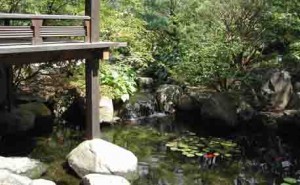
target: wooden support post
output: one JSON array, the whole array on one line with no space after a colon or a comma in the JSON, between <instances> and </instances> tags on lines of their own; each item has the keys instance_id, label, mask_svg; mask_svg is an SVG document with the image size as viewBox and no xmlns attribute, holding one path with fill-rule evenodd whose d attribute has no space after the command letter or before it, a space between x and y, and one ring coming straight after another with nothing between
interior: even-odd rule
<instances>
[{"instance_id":1,"label":"wooden support post","mask_svg":"<svg viewBox=\"0 0 300 185\"><path fill-rule=\"evenodd\" d=\"M99 110L99 98L100 100L99 83L98 73L99 71L99 56L92 59L87 59L86 62L86 115L87 121L86 119L87 124L86 129L86 138L88 139L99 138L100 136L100 131Z\"/></svg>"},{"instance_id":2,"label":"wooden support post","mask_svg":"<svg viewBox=\"0 0 300 185\"><path fill-rule=\"evenodd\" d=\"M7 82L6 86L7 90L7 108L10 113L12 111L13 93L13 72L12 65L6 65L6 74Z\"/></svg>"},{"instance_id":3,"label":"wooden support post","mask_svg":"<svg viewBox=\"0 0 300 185\"><path fill-rule=\"evenodd\" d=\"M100 131L99 108L99 102L100 98L99 83L100 83L98 75L99 71L99 62L100 56L95 55L92 59L86 59L86 118L87 116L86 125L87 123L86 132L86 136L88 139L99 138L100 136ZM86 34L91 38L87 39L91 42L99 42L99 35L100 7L100 0L85 0L86 11L86 15L92 17L89 24L90 28L86 30L90 30L90 33Z\"/></svg>"},{"instance_id":4,"label":"wooden support post","mask_svg":"<svg viewBox=\"0 0 300 185\"><path fill-rule=\"evenodd\" d=\"M43 22L43 20L41 19L33 19L32 22L33 35L32 42L33 45L39 45L43 43L43 39L40 34L42 33L40 33Z\"/></svg>"},{"instance_id":5,"label":"wooden support post","mask_svg":"<svg viewBox=\"0 0 300 185\"><path fill-rule=\"evenodd\" d=\"M13 97L12 99L13 93L13 72L12 65L8 64L4 65L4 66L6 78L6 96L6 108L10 113L12 110L12 105ZM10 20L5 20L4 25L6 26L10 26Z\"/></svg>"}]
</instances>

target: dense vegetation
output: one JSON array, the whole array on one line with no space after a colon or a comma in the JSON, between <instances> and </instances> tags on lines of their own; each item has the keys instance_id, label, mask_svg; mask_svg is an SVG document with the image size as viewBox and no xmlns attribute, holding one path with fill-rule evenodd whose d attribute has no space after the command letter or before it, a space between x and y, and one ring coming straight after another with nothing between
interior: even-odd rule
<instances>
[{"instance_id":1,"label":"dense vegetation","mask_svg":"<svg viewBox=\"0 0 300 185\"><path fill-rule=\"evenodd\" d=\"M101 0L101 9L100 36L102 41L116 41L127 42L128 46L124 48L113 49L109 60L101 61L100 77L101 93L114 99L125 101L138 90L136 77L145 76L152 77L157 84L171 83L179 85L182 90L190 89L181 87L189 86L202 86L198 89L205 90L230 91L232 96L239 92L241 96L234 96L241 99L250 94L249 89L260 90L262 86L260 76L254 73L265 73L264 69L276 68L281 69L287 69L292 75L299 73L300 49L300 0ZM84 75L85 67L82 61L66 61L53 64L46 61L42 64L14 66L14 84L17 89L25 88L39 93L50 105L54 98L54 111L57 117L61 116L67 107L80 95L84 95L85 87ZM168 134L164 135L154 130L142 128L121 128L106 134L107 139L123 147L128 148L140 157L152 155L153 151L163 141L168 150L182 154L187 157L201 157L210 152L217 156L222 156L230 158L240 151L236 143L229 140L212 139L208 140L192 135L176 138ZM50 138L38 140L36 149L30 155L50 164L53 169L46 177L52 179L65 175L64 163L66 154L82 140L83 135L77 131L65 127L58 122ZM17 13L52 14L61 14L84 15L84 0L0 0L0 12ZM265 134L265 130L259 127L247 135L242 132L241 142L247 139L246 148L256 151L271 150L263 155L277 158L282 156L281 143L272 128L272 133ZM237 175L239 168L233 164L229 170L225 167L225 173L219 171L215 174L205 173L200 174L202 179L218 181L214 184L231 184L233 176ZM259 107L254 105L253 96L251 100L237 102L239 110ZM66 175L59 184L71 184L78 183L79 179L70 175ZM168 159L167 163L163 165L161 169L167 169L173 173L173 158ZM225 120L231 112L227 110L232 106L215 106L224 109ZM168 177L168 172L158 168L157 172L164 176ZM256 145L257 141L261 142L265 145L273 144L265 148ZM296 140L291 135L292 141L298 141L299 131L295 129ZM29 22L10 21L11 24L29 24ZM62 25L70 25L72 21L57 21ZM275 168L280 161L267 161ZM283 135L290 135L294 127L290 127ZM243 112L234 108L233 121L237 112ZM190 165L185 165L188 172L193 170ZM240 129L248 128L246 122ZM276 136L276 141L266 139ZM254 120L250 127L257 127ZM273 122L268 116L266 123ZM230 176L228 183L223 183L229 179L224 176ZM136 181L137 184L148 183ZM197 106L197 117L200 114ZM298 116L295 122L299 123ZM261 106L263 111L266 106ZM222 132L227 132L221 127ZM262 98L262 104L266 104ZM218 128L210 125L213 129ZM280 152L275 151L278 147Z\"/></svg>"},{"instance_id":2,"label":"dense vegetation","mask_svg":"<svg viewBox=\"0 0 300 185\"><path fill-rule=\"evenodd\" d=\"M170 80L195 85L210 85L222 91L233 89L236 81L244 82L247 78L247 74L257 67L273 65L282 66L277 59L282 57L288 63L300 61L300 41L298 36L300 31L300 3L296 0L283 1L279 0L251 0L247 1L241 0L106 0L101 0L101 40L124 41L128 42L128 47L113 51L111 60L104 67L102 78L103 94L111 94L111 89L118 89L111 95L115 98L125 97L135 91L135 84L134 79L136 75L149 75L161 82ZM27 0L0 0L0 8L2 12L40 13L53 14L84 14L84 0L43 0L39 1ZM80 67L68 66L67 70L72 72L74 79L82 78ZM30 76L36 71L25 68L24 75Z\"/></svg>"}]
</instances>

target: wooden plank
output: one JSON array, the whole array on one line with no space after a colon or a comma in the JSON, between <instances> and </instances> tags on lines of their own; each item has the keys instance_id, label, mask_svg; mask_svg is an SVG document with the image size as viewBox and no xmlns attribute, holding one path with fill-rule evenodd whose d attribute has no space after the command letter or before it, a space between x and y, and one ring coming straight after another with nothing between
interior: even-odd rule
<instances>
[{"instance_id":1,"label":"wooden plank","mask_svg":"<svg viewBox=\"0 0 300 185\"><path fill-rule=\"evenodd\" d=\"M120 43L114 42L97 42L93 43L70 43L52 44L32 45L27 45L7 46L1 46L0 49L0 55L3 54L10 54L27 53L31 53L47 51L58 51L73 50L92 49L97 49L114 47L118 47Z\"/></svg>"},{"instance_id":2,"label":"wooden plank","mask_svg":"<svg viewBox=\"0 0 300 185\"><path fill-rule=\"evenodd\" d=\"M0 19L50 19L67 20L88 20L91 18L88 16L84 16L66 15L45 15L39 14L41 15L35 14L16 14L4 13L0 13Z\"/></svg>"},{"instance_id":3,"label":"wooden plank","mask_svg":"<svg viewBox=\"0 0 300 185\"><path fill-rule=\"evenodd\" d=\"M0 26L0 37L1 39L18 38L29 38L33 37L33 30L28 26L18 27L20 26Z\"/></svg>"},{"instance_id":4,"label":"wooden plank","mask_svg":"<svg viewBox=\"0 0 300 185\"><path fill-rule=\"evenodd\" d=\"M12 31L16 30L17 31L32 31L30 26L0 26L0 31Z\"/></svg>"},{"instance_id":5,"label":"wooden plank","mask_svg":"<svg viewBox=\"0 0 300 185\"><path fill-rule=\"evenodd\" d=\"M77 36L81 37L86 36L86 31L84 26L54 26L48 27L50 26L45 26L41 28L41 36L44 37L57 37L62 36L69 37L73 36L71 37Z\"/></svg>"},{"instance_id":6,"label":"wooden plank","mask_svg":"<svg viewBox=\"0 0 300 185\"><path fill-rule=\"evenodd\" d=\"M86 131L86 137L89 139L96 138L100 138L100 131L99 108L100 93L99 89L100 83L98 75L99 71L99 55L91 59L87 59L85 65L86 63L86 119L87 117L86 124L87 124ZM100 0L85 0L85 14L91 18L89 25L89 33L86 34L90 36L88 40L92 43L99 42L99 34L100 30L99 26L100 6Z\"/></svg>"},{"instance_id":7,"label":"wooden plank","mask_svg":"<svg viewBox=\"0 0 300 185\"><path fill-rule=\"evenodd\" d=\"M66 33L60 32L62 33L57 32L59 33L41 33L41 36L44 37L85 37L85 33L79 32L75 32L71 33L67 32Z\"/></svg>"},{"instance_id":8,"label":"wooden plank","mask_svg":"<svg viewBox=\"0 0 300 185\"><path fill-rule=\"evenodd\" d=\"M56 29L54 30L59 29L66 28L67 29L71 28L72 29L81 29L84 27L82 26L42 26L42 30L45 29Z\"/></svg>"},{"instance_id":9,"label":"wooden plank","mask_svg":"<svg viewBox=\"0 0 300 185\"><path fill-rule=\"evenodd\" d=\"M33 34L12 34L14 33L10 34L1 34L0 32L0 38L3 39L19 38L32 38L33 36Z\"/></svg>"},{"instance_id":10,"label":"wooden plank","mask_svg":"<svg viewBox=\"0 0 300 185\"><path fill-rule=\"evenodd\" d=\"M55 62L76 59L83 59L88 58L86 59L91 59L96 56L100 56L101 54L101 50L97 49L84 49L80 50L75 50L55 51L51 51L35 52L34 54L30 53L7 54L1 54L0 57L0 64L13 65L27 64L34 63Z\"/></svg>"}]
</instances>

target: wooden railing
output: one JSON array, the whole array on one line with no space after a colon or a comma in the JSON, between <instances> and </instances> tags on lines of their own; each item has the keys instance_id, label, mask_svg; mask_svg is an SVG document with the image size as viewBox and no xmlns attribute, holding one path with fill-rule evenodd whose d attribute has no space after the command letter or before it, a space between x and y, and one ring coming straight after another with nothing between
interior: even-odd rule
<instances>
[{"instance_id":1,"label":"wooden railing","mask_svg":"<svg viewBox=\"0 0 300 185\"><path fill-rule=\"evenodd\" d=\"M90 42L91 28L91 18L88 16L82 16L60 15L45 15L23 14L12 14L0 13L0 20L31 20L31 26L16 26L8 25L0 26L0 39L2 40L2 44L9 41L18 39L22 39L26 40L31 39L31 44L36 45L43 44L45 38L62 37L83 37L85 42ZM74 26L43 26L44 20L82 20L82 24Z\"/></svg>"}]
</instances>

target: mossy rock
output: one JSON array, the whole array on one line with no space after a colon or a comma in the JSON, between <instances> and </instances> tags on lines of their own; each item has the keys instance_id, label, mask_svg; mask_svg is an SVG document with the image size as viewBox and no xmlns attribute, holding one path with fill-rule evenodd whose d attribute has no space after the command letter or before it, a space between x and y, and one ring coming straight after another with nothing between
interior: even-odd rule
<instances>
[{"instance_id":1,"label":"mossy rock","mask_svg":"<svg viewBox=\"0 0 300 185\"><path fill-rule=\"evenodd\" d=\"M19 105L19 109L24 111L26 110L31 112L36 116L40 116L44 117L53 115L51 113L51 112L45 104L37 102L35 102L31 103L23 104Z\"/></svg>"},{"instance_id":2,"label":"mossy rock","mask_svg":"<svg viewBox=\"0 0 300 185\"><path fill-rule=\"evenodd\" d=\"M20 175L23 175L28 177L32 179L36 179L41 177L47 170L48 166L47 165L43 163L39 163L39 165L38 165L34 168L30 170L29 170L25 173Z\"/></svg>"}]
</instances>

